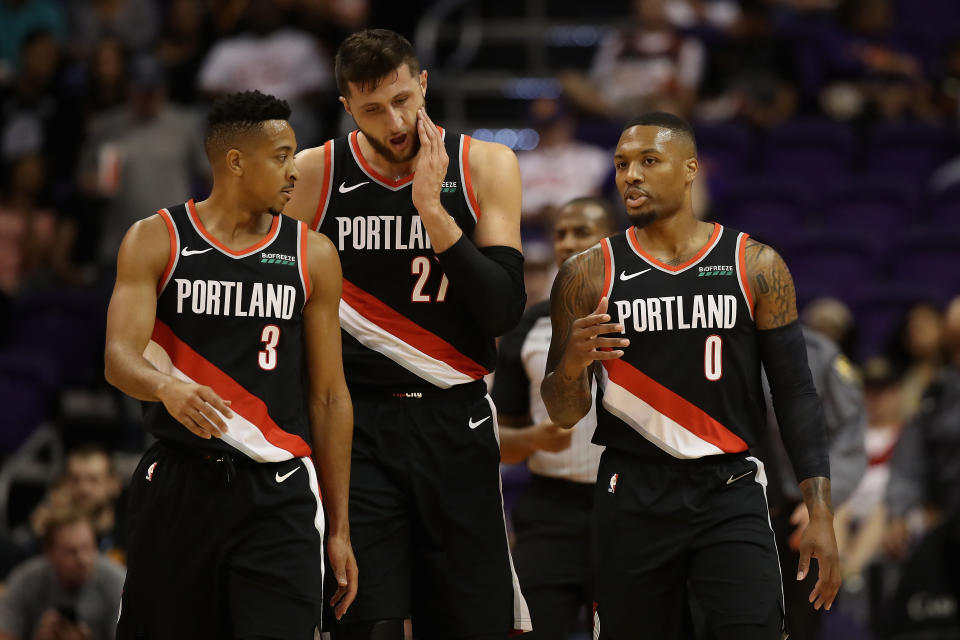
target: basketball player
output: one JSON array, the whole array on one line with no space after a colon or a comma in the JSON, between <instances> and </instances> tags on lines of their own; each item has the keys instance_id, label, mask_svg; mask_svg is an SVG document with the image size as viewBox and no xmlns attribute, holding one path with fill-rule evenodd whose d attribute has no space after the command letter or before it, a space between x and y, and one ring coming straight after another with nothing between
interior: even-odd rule
<instances>
[{"instance_id":1,"label":"basketball player","mask_svg":"<svg viewBox=\"0 0 960 640\"><path fill-rule=\"evenodd\" d=\"M354 402L355 437L352 460L350 521L363 587L342 624L333 629L334 638L402 638L404 619L411 616L417 638L506 638L511 629L529 628L529 618L512 566L505 534L499 472L496 414L482 378L495 367L495 337L516 326L525 305L519 225L521 193L517 159L510 149L437 127L424 108L427 79L408 40L389 30L365 30L347 37L336 54L335 71L342 104L359 129L297 156L303 178L287 210L330 238L340 254L344 280L340 311L346 379Z\"/></svg>"},{"instance_id":2,"label":"basketball player","mask_svg":"<svg viewBox=\"0 0 960 640\"><path fill-rule=\"evenodd\" d=\"M633 226L563 264L550 294L553 334L542 393L552 421L562 425L574 424L591 409L589 369L598 377L596 444L607 445L599 469L595 500L599 551L595 632L602 639L682 637L689 587L716 638L773 640L782 636L782 583L766 506L764 466L747 452L765 432L765 414L760 375L762 362L768 376L779 424L811 519L800 543L799 581L807 576L811 556L819 562L819 577L808 598L815 608L831 606L840 584L833 527L827 448L821 407L812 383L789 272L777 252L739 232L694 218L690 191L698 169L693 132L685 121L667 113L650 113L631 121L623 131L614 156L617 184Z\"/></svg>"},{"instance_id":3,"label":"basketball player","mask_svg":"<svg viewBox=\"0 0 960 640\"><path fill-rule=\"evenodd\" d=\"M146 429L158 439L143 457L133 477L130 495L128 569L118 630L118 639L243 639L312 640L321 603L323 514L319 489L329 518L328 551L339 588L333 596L336 616L345 613L357 587L347 519L352 410L342 371L337 313L341 286L338 258L329 240L281 214L298 177L294 161L296 143L286 103L256 91L227 96L212 106L205 143L215 180L209 199L172 206L134 224L123 241L118 258L118 275L107 318L106 379L130 396L153 403L146 411Z\"/></svg>"},{"instance_id":4,"label":"basketball player","mask_svg":"<svg viewBox=\"0 0 960 640\"><path fill-rule=\"evenodd\" d=\"M526 461L532 473L530 485L519 496L512 513L515 542L513 549L518 575L531 613L534 629L528 640L565 640L574 628L581 607L592 607L592 537L590 530L593 494L602 447L590 443L597 423L594 407L571 429L551 423L540 395L551 333L549 301L543 301L529 308L516 328L501 338L492 394L499 412L502 462L509 463ZM553 244L558 266L575 254L588 249L615 230L615 217L609 202L592 196L572 200L559 209L553 221Z\"/></svg>"}]
</instances>

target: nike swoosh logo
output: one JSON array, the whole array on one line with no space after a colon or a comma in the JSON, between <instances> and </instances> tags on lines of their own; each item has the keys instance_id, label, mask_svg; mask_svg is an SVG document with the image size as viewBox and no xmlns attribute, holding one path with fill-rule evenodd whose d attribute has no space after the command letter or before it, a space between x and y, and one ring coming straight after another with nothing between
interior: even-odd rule
<instances>
[{"instance_id":1,"label":"nike swoosh logo","mask_svg":"<svg viewBox=\"0 0 960 640\"><path fill-rule=\"evenodd\" d=\"M292 475L298 471L301 467L297 467L282 476L277 471L275 478L277 483L281 483L283 482Z\"/></svg>"},{"instance_id":2,"label":"nike swoosh logo","mask_svg":"<svg viewBox=\"0 0 960 640\"><path fill-rule=\"evenodd\" d=\"M475 429L482 424L488 420L489 420L490 416L487 416L476 422L471 418L469 420L468 425L470 429Z\"/></svg>"},{"instance_id":3,"label":"nike swoosh logo","mask_svg":"<svg viewBox=\"0 0 960 640\"><path fill-rule=\"evenodd\" d=\"M625 271L621 271L620 277L621 281L626 281L643 274L651 270L653 268L649 268L642 271L631 274L628 275Z\"/></svg>"},{"instance_id":4,"label":"nike swoosh logo","mask_svg":"<svg viewBox=\"0 0 960 640\"><path fill-rule=\"evenodd\" d=\"M193 255L202 254L212 250L212 248L208 248L203 250L191 250L185 247L181 252L181 256L187 257Z\"/></svg>"},{"instance_id":5,"label":"nike swoosh logo","mask_svg":"<svg viewBox=\"0 0 960 640\"><path fill-rule=\"evenodd\" d=\"M728 485L729 485L755 472L752 470L745 473L735 477L731 474L726 483Z\"/></svg>"},{"instance_id":6,"label":"nike swoosh logo","mask_svg":"<svg viewBox=\"0 0 960 640\"><path fill-rule=\"evenodd\" d=\"M343 181L338 189L340 193L347 193L364 185L369 183L369 181L366 181L347 187Z\"/></svg>"}]
</instances>

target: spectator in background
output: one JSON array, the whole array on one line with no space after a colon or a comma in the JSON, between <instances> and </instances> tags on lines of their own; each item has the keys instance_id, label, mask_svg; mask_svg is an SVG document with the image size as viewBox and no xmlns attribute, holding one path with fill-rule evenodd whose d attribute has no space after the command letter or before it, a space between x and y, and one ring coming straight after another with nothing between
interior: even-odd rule
<instances>
[{"instance_id":1,"label":"spectator in background","mask_svg":"<svg viewBox=\"0 0 960 640\"><path fill-rule=\"evenodd\" d=\"M864 442L867 417L862 385L855 368L829 338L805 326L803 332L809 366L815 387L823 408L829 449L832 497L833 504L839 506L846 501L860 482L867 466ZM798 487L796 477L780 435L767 381L764 375L764 388L767 401L768 439L757 448L759 458L769 462L767 496L772 525L776 537L782 576L793 576L799 560L799 545L810 518ZM808 606L809 586L817 580L817 569L811 564L811 576L802 582L791 579L783 579L786 625L791 637L797 640L818 640L820 625L820 611Z\"/></svg>"},{"instance_id":2,"label":"spectator in background","mask_svg":"<svg viewBox=\"0 0 960 640\"><path fill-rule=\"evenodd\" d=\"M0 0L0 63L0 85L18 69L19 57L23 41L28 35L39 31L52 33L55 38L60 39L64 36L64 21L60 4L53 0Z\"/></svg>"},{"instance_id":3,"label":"spectator in background","mask_svg":"<svg viewBox=\"0 0 960 640\"><path fill-rule=\"evenodd\" d=\"M27 152L2 165L0 188L0 288L11 297L26 289L71 277L69 241L55 211L48 204L46 164L43 156L35 152Z\"/></svg>"},{"instance_id":4,"label":"spectator in background","mask_svg":"<svg viewBox=\"0 0 960 640\"><path fill-rule=\"evenodd\" d=\"M945 358L943 336L943 317L939 308L930 303L920 303L909 309L896 331L888 355L892 363L902 371L903 398L902 415L904 421L909 421L918 410L921 399L928 387L940 372Z\"/></svg>"},{"instance_id":5,"label":"spectator in background","mask_svg":"<svg viewBox=\"0 0 960 640\"><path fill-rule=\"evenodd\" d=\"M256 89L287 101L292 109L291 125L296 131L299 148L305 148L320 142L323 133L313 105L319 94L333 88L332 71L329 55L320 48L318 41L305 31L284 25L283 9L270 0L249 0L243 20L243 30L240 34L226 37L216 42L203 62L198 79L198 87L209 97Z\"/></svg>"},{"instance_id":6,"label":"spectator in background","mask_svg":"<svg viewBox=\"0 0 960 640\"><path fill-rule=\"evenodd\" d=\"M800 315L803 326L808 327L824 335L837 345L848 358L852 356L854 351L855 328L853 314L849 307L842 301L836 298L825 297L815 299L808 303L803 309Z\"/></svg>"},{"instance_id":7,"label":"spectator in background","mask_svg":"<svg viewBox=\"0 0 960 640\"><path fill-rule=\"evenodd\" d=\"M925 507L932 523L942 522L947 528L947 543L944 549L944 573L960 603L960 495L960 296L949 304L945 315L944 332L951 359L927 390L916 415L904 428L890 461L890 474L886 495L886 503L889 516L885 542L888 552L898 558L905 558L910 546L911 534L906 518L913 509Z\"/></svg>"},{"instance_id":8,"label":"spectator in background","mask_svg":"<svg viewBox=\"0 0 960 640\"><path fill-rule=\"evenodd\" d=\"M517 573L531 612L533 628L528 640L563 640L574 628L579 610L593 603L592 539L591 528L594 485L603 448L590 442L597 422L595 406L573 428L557 427L549 418L540 393L552 333L549 301L543 301L529 308L516 328L505 335L500 342L492 395L498 410L501 456L503 463L527 462L532 474L531 482L518 499L512 514L516 540L513 550ZM582 196L564 204L553 220L553 246L558 266L574 254L585 251L616 230L614 209L604 200Z\"/></svg>"},{"instance_id":9,"label":"spectator in background","mask_svg":"<svg viewBox=\"0 0 960 640\"><path fill-rule=\"evenodd\" d=\"M146 53L156 39L158 22L155 3L150 0L68 0L69 29L73 55L80 58L86 58L99 40L107 36L112 36L120 39L128 50L138 54Z\"/></svg>"},{"instance_id":10,"label":"spectator in background","mask_svg":"<svg viewBox=\"0 0 960 640\"><path fill-rule=\"evenodd\" d=\"M539 144L535 149L517 153L523 187L522 222L525 226L546 225L560 206L577 196L600 196L606 178L612 174L613 168L607 151L595 145L576 140L574 136L577 121L564 101L558 98L541 98L532 102L530 110L530 122L539 134Z\"/></svg>"},{"instance_id":11,"label":"spectator in background","mask_svg":"<svg viewBox=\"0 0 960 640\"><path fill-rule=\"evenodd\" d=\"M835 518L842 573L847 590L857 591L864 586L863 572L882 550L887 517L884 502L884 497L890 473L889 462L902 426L900 381L896 371L886 359L875 358L864 364L863 373L868 421L865 442L868 464L867 471L849 500L837 509Z\"/></svg>"},{"instance_id":12,"label":"spectator in background","mask_svg":"<svg viewBox=\"0 0 960 640\"><path fill-rule=\"evenodd\" d=\"M169 95L172 101L182 105L191 105L197 101L196 79L203 61L211 44L215 38L209 18L203 5L192 0L171 0L167 6L164 25L156 50L156 55L165 67L169 86Z\"/></svg>"},{"instance_id":13,"label":"spectator in background","mask_svg":"<svg viewBox=\"0 0 960 640\"><path fill-rule=\"evenodd\" d=\"M84 117L89 118L122 105L128 98L129 75L127 50L121 39L111 36L107 36L97 41L88 60L87 77L82 98Z\"/></svg>"},{"instance_id":14,"label":"spectator in background","mask_svg":"<svg viewBox=\"0 0 960 640\"><path fill-rule=\"evenodd\" d=\"M44 555L27 561L11 571L0 601L0 640L110 640L114 638L124 578L124 570L100 555L97 551L93 528L88 518L80 511L67 509L51 513L44 535Z\"/></svg>"},{"instance_id":15,"label":"spectator in background","mask_svg":"<svg viewBox=\"0 0 960 640\"><path fill-rule=\"evenodd\" d=\"M208 178L208 169L202 144L203 136L196 115L168 103L166 96L166 86L162 67L154 58L144 57L134 63L129 97L126 104L93 118L88 127L87 142L81 157L81 184L89 196L105 198L99 245L99 263L108 270L112 269L122 237L131 224L171 202L184 201L195 195L195 186Z\"/></svg>"},{"instance_id":16,"label":"spectator in background","mask_svg":"<svg viewBox=\"0 0 960 640\"><path fill-rule=\"evenodd\" d=\"M79 141L76 129L79 125L77 116L64 98L59 81L61 62L60 46L50 31L35 31L24 38L20 56L20 69L12 83L0 92L0 154L5 161L29 152L41 152L48 160L50 174L54 182L71 175L75 164Z\"/></svg>"},{"instance_id":17,"label":"spectator in background","mask_svg":"<svg viewBox=\"0 0 960 640\"><path fill-rule=\"evenodd\" d=\"M562 78L566 91L576 105L597 116L620 122L634 113L656 109L689 114L696 101L704 66L704 48L698 39L683 35L670 23L665 8L665 0L633 0L630 4L630 26L610 32L600 43L588 77L577 74L566 74Z\"/></svg>"},{"instance_id":18,"label":"spectator in background","mask_svg":"<svg viewBox=\"0 0 960 640\"><path fill-rule=\"evenodd\" d=\"M821 105L828 114L844 119L860 116L869 119L893 120L910 117L928 119L936 118L932 100L932 90L920 58L897 37L894 28L896 18L891 0L847 0L840 5L837 18L841 28L827 31L824 38L816 42L816 48L825 71L826 86L820 97Z\"/></svg>"},{"instance_id":19,"label":"spectator in background","mask_svg":"<svg viewBox=\"0 0 960 640\"><path fill-rule=\"evenodd\" d=\"M116 533L115 503L121 487L112 459L105 449L99 445L85 444L72 449L67 455L64 476L50 492L49 500L37 508L31 516L31 523L36 531L42 532L51 514L68 507L78 509L88 517L97 537L98 548L105 552L114 548Z\"/></svg>"}]
</instances>

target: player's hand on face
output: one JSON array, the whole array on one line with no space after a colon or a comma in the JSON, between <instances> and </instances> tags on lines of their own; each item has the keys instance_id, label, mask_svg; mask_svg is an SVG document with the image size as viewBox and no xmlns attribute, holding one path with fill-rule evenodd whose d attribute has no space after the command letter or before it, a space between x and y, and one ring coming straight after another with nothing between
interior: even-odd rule
<instances>
[{"instance_id":1,"label":"player's hand on face","mask_svg":"<svg viewBox=\"0 0 960 640\"><path fill-rule=\"evenodd\" d=\"M608 299L603 297L594 311L589 315L578 319L573 322L571 333L564 353L565 367L572 373L577 374L596 360L608 360L620 358L624 352L615 348L629 346L629 339L622 338L598 337L603 334L623 332L623 324L611 323L611 318L607 313Z\"/></svg>"},{"instance_id":2,"label":"player's hand on face","mask_svg":"<svg viewBox=\"0 0 960 640\"><path fill-rule=\"evenodd\" d=\"M412 199L414 205L422 215L427 214L437 209L440 205L440 196L442 183L446 175L449 159L446 151L441 133L426 113L425 107L421 107L417 113L417 134L420 140L421 146L417 156L415 171L412 187Z\"/></svg>"},{"instance_id":3,"label":"player's hand on face","mask_svg":"<svg viewBox=\"0 0 960 640\"><path fill-rule=\"evenodd\" d=\"M225 401L209 387L192 383L176 381L162 387L156 394L172 416L194 434L205 439L218 438L228 430L221 415L232 419L233 413L230 409L230 401Z\"/></svg>"},{"instance_id":4,"label":"player's hand on face","mask_svg":"<svg viewBox=\"0 0 960 640\"><path fill-rule=\"evenodd\" d=\"M338 588L329 603L334 609L334 613L337 619L341 619L355 599L358 587L358 572L357 565L349 536L339 536L331 534L327 542L327 551L331 566L337 581Z\"/></svg>"},{"instance_id":5,"label":"player's hand on face","mask_svg":"<svg viewBox=\"0 0 960 640\"><path fill-rule=\"evenodd\" d=\"M829 610L840 588L841 578L838 553L832 519L828 517L817 517L810 520L801 538L799 551L798 580L804 579L808 575L811 558L817 559L819 573L817 582L808 599L818 611L822 607Z\"/></svg>"},{"instance_id":6,"label":"player's hand on face","mask_svg":"<svg viewBox=\"0 0 960 640\"><path fill-rule=\"evenodd\" d=\"M535 425L535 445L538 450L553 452L558 452L568 449L571 445L574 428L568 428L559 426L550 422Z\"/></svg>"}]
</instances>

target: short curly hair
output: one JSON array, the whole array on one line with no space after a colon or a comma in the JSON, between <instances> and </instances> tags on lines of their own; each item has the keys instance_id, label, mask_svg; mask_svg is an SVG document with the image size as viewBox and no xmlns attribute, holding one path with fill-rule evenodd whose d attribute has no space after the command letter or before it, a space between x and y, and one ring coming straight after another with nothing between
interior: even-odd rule
<instances>
[{"instance_id":1,"label":"short curly hair","mask_svg":"<svg viewBox=\"0 0 960 640\"><path fill-rule=\"evenodd\" d=\"M259 131L264 121L273 120L288 120L291 114L291 109L287 102L270 95L254 90L225 95L214 102L208 115L205 139L205 145L208 155L212 155L216 151L235 146L237 138Z\"/></svg>"}]
</instances>

